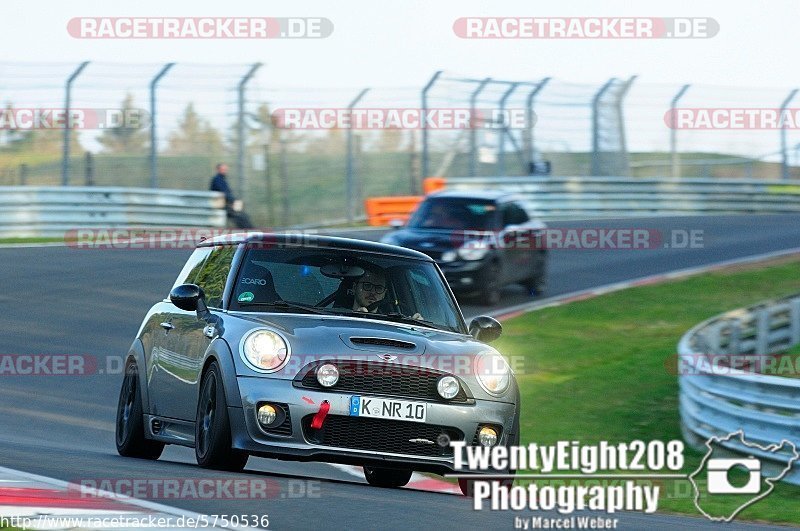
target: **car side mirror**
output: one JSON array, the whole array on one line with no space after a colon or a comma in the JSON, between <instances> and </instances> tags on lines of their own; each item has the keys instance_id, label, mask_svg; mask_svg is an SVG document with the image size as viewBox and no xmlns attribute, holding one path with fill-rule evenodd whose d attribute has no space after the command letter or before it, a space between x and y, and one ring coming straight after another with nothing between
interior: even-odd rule
<instances>
[{"instance_id":1,"label":"car side mirror","mask_svg":"<svg viewBox=\"0 0 800 531\"><path fill-rule=\"evenodd\" d=\"M499 338L502 333L502 326L498 321L491 317L487 316L478 316L471 321L469 327L469 333L476 339L483 342L488 343Z\"/></svg>"},{"instance_id":2,"label":"car side mirror","mask_svg":"<svg viewBox=\"0 0 800 531\"><path fill-rule=\"evenodd\" d=\"M187 311L199 311L201 306L205 309L204 294L203 289L194 284L182 284L174 288L170 293L169 297L171 302L180 309Z\"/></svg>"},{"instance_id":3,"label":"car side mirror","mask_svg":"<svg viewBox=\"0 0 800 531\"><path fill-rule=\"evenodd\" d=\"M395 218L396 219L391 219L389 222L390 227L394 230L397 230L403 227L405 224L403 220Z\"/></svg>"}]
</instances>

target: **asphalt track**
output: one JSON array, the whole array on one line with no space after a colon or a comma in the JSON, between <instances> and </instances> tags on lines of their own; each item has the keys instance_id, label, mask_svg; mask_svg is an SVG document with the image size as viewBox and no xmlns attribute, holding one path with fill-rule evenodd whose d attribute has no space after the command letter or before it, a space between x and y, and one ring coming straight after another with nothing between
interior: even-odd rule
<instances>
[{"instance_id":1,"label":"asphalt track","mask_svg":"<svg viewBox=\"0 0 800 531\"><path fill-rule=\"evenodd\" d=\"M469 500L464 497L403 489L389 490L369 487L364 481L332 465L251 459L245 474L204 471L195 465L192 449L169 447L157 463L119 458L114 447L114 416L121 374L95 374L78 376L3 376L0 382L0 462L2 466L69 481L88 479L187 479L260 477L275 481L280 492L274 499L153 500L168 505L205 514L269 514L274 529L419 529L442 526L451 529L513 529L514 517L532 513L473 511ZM126 352L149 305L166 295L189 252L185 250L80 250L62 247L0 248L0 265L4 281L0 296L0 354L81 354L98 357L100 369L106 366L106 357L117 358ZM673 230L703 230L703 248L675 248L658 245L648 250L563 250L551 252L548 279L548 295L556 295L636 277L800 246L800 215L760 216L660 218L551 223L551 227L578 228L594 227L654 229L663 233ZM625 514L620 516L620 528L672 529L676 527L704 528L713 526L705 519L664 515ZM503 294L503 308L531 299L521 288L507 288ZM487 310L465 302L463 309L468 317ZM377 231L354 234L376 239Z\"/></svg>"}]
</instances>

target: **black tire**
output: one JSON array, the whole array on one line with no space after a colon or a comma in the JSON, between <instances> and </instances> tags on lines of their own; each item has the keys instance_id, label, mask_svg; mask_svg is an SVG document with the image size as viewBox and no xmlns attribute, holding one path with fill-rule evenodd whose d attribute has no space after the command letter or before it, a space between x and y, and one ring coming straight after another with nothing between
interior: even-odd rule
<instances>
[{"instance_id":1,"label":"black tire","mask_svg":"<svg viewBox=\"0 0 800 531\"><path fill-rule=\"evenodd\" d=\"M221 371L216 363L212 363L204 375L201 383L195 427L195 447L196 461L201 467L228 471L240 471L245 467L250 454L232 448L230 424Z\"/></svg>"},{"instance_id":2,"label":"black tire","mask_svg":"<svg viewBox=\"0 0 800 531\"><path fill-rule=\"evenodd\" d=\"M120 456L153 460L158 459L163 451L165 444L145 437L142 399L137 367L134 362L129 362L126 367L125 374L120 392L116 417L116 433L115 437L117 450Z\"/></svg>"},{"instance_id":3,"label":"black tire","mask_svg":"<svg viewBox=\"0 0 800 531\"><path fill-rule=\"evenodd\" d=\"M364 466L364 474L368 483L373 486L385 488L396 488L404 486L409 482L412 474L412 470L401 470L381 468L368 466Z\"/></svg>"},{"instance_id":4,"label":"black tire","mask_svg":"<svg viewBox=\"0 0 800 531\"><path fill-rule=\"evenodd\" d=\"M546 257L547 256L545 251L538 251L534 260L534 272L524 283L524 285L532 295L543 295L546 290L546 266L547 262Z\"/></svg>"},{"instance_id":5,"label":"black tire","mask_svg":"<svg viewBox=\"0 0 800 531\"><path fill-rule=\"evenodd\" d=\"M479 298L480 300L480 304L488 306L494 306L500 303L500 277L501 269L499 263L493 263L489 272L486 284L480 292Z\"/></svg>"}]
</instances>

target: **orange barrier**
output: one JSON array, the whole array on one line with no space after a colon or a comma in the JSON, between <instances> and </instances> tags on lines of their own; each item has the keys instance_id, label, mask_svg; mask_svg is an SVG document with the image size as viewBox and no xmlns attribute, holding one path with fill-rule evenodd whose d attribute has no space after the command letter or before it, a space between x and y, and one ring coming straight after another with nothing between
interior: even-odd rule
<instances>
[{"instance_id":1,"label":"orange barrier","mask_svg":"<svg viewBox=\"0 0 800 531\"><path fill-rule=\"evenodd\" d=\"M400 196L396 197L385 197L369 198L365 200L365 208L369 225L374 226L389 225L392 220L399 220L406 222L412 213L424 197L420 196Z\"/></svg>"},{"instance_id":2,"label":"orange barrier","mask_svg":"<svg viewBox=\"0 0 800 531\"><path fill-rule=\"evenodd\" d=\"M424 196L397 196L395 197L383 197L369 198L365 200L365 208L368 224L372 226L384 226L389 225L392 220L399 220L405 223L413 212L424 198ZM446 179L441 177L430 177L423 180L423 190L426 195L445 188L446 183Z\"/></svg>"},{"instance_id":3,"label":"orange barrier","mask_svg":"<svg viewBox=\"0 0 800 531\"><path fill-rule=\"evenodd\" d=\"M430 177L423 180L423 191L426 196L434 192L444 189L446 185L446 179L442 177Z\"/></svg>"}]
</instances>

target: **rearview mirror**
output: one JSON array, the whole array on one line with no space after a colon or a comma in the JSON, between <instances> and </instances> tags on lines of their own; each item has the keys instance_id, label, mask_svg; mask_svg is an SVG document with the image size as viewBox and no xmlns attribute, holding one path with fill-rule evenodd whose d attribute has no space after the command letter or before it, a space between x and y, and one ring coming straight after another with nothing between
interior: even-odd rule
<instances>
[{"instance_id":1,"label":"rearview mirror","mask_svg":"<svg viewBox=\"0 0 800 531\"><path fill-rule=\"evenodd\" d=\"M333 264L327 264L321 267L320 270L321 274L330 278L359 278L365 274L365 270L358 266L353 266L341 263L337 263Z\"/></svg>"},{"instance_id":2,"label":"rearview mirror","mask_svg":"<svg viewBox=\"0 0 800 531\"><path fill-rule=\"evenodd\" d=\"M180 309L187 311L194 311L198 310L200 301L204 299L204 293L201 287L194 284L181 284L183 285L176 286L170 293L169 297L171 302Z\"/></svg>"},{"instance_id":3,"label":"rearview mirror","mask_svg":"<svg viewBox=\"0 0 800 531\"><path fill-rule=\"evenodd\" d=\"M476 339L484 343L488 343L500 337L502 333L502 326L498 321L491 317L487 316L478 316L472 320L469 326L469 333Z\"/></svg>"}]
</instances>

